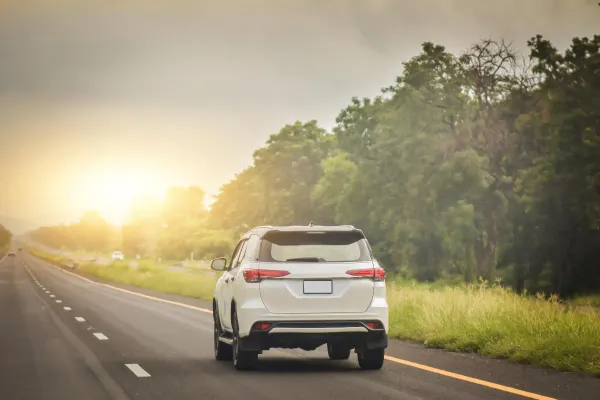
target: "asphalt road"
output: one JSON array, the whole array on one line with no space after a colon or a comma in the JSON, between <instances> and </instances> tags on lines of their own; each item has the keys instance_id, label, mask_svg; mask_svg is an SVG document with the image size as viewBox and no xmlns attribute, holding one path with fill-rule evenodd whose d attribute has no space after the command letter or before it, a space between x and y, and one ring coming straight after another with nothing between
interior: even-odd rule
<instances>
[{"instance_id":1,"label":"asphalt road","mask_svg":"<svg viewBox=\"0 0 600 400\"><path fill-rule=\"evenodd\" d=\"M229 362L218 362L213 359L212 338L212 317L206 302L89 280L64 271L26 253L19 253L0 262L0 400L129 399L161 400L210 399L371 399L514 399L523 398L546 399L598 399L600 395L600 379L565 373L476 356L426 349L419 345L392 341L388 350L388 359L381 371L360 371L354 354L349 361L329 361L323 348L313 352L273 350L261 354L258 371L236 372Z\"/></svg>"}]
</instances>

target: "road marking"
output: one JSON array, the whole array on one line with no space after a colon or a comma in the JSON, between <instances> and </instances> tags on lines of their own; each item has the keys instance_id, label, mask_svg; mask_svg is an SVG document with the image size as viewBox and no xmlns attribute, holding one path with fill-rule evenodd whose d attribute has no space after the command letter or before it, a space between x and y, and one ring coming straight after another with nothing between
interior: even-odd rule
<instances>
[{"instance_id":1,"label":"road marking","mask_svg":"<svg viewBox=\"0 0 600 400\"><path fill-rule=\"evenodd\" d=\"M100 333L94 333L94 336L99 340L108 340L108 336L107 338L104 334Z\"/></svg>"},{"instance_id":2,"label":"road marking","mask_svg":"<svg viewBox=\"0 0 600 400\"><path fill-rule=\"evenodd\" d=\"M130 294L137 296L169 304L176 305L182 307L187 308L206 313L212 314L211 310L178 302L168 300L146 295L117 287L107 284L96 282L89 279L56 266L47 262L45 263L56 269L62 272L83 280L87 282L95 285L104 286L112 289Z\"/></svg>"},{"instance_id":3,"label":"road marking","mask_svg":"<svg viewBox=\"0 0 600 400\"><path fill-rule=\"evenodd\" d=\"M50 292L51 291L45 290L45 293L49 294Z\"/></svg>"},{"instance_id":4,"label":"road marking","mask_svg":"<svg viewBox=\"0 0 600 400\"><path fill-rule=\"evenodd\" d=\"M558 400L556 399L525 391L502 385L451 372L416 363L390 356L385 356L386 360L405 365L430 372L483 386L529 398L539 400Z\"/></svg>"},{"instance_id":5,"label":"road marking","mask_svg":"<svg viewBox=\"0 0 600 400\"><path fill-rule=\"evenodd\" d=\"M151 375L140 366L137 364L125 364L125 366L131 370L138 378L145 377L150 377Z\"/></svg>"},{"instance_id":6,"label":"road marking","mask_svg":"<svg viewBox=\"0 0 600 400\"><path fill-rule=\"evenodd\" d=\"M404 365L445 376L475 384L491 388L509 393L516 394L529 398L539 400L557 400L557 399L529 392L498 384L474 378L444 370L390 356L385 356L385 359L391 362ZM138 293L103 283L96 282L46 262L49 265L63 272L93 284L103 286L140 297L199 311L212 314L211 310L182 303L163 299ZM142 370L137 364L126 364L129 368L133 370L129 365L136 366Z\"/></svg>"},{"instance_id":7,"label":"road marking","mask_svg":"<svg viewBox=\"0 0 600 400\"><path fill-rule=\"evenodd\" d=\"M72 310L71 307L63 307L65 311L71 311Z\"/></svg>"},{"instance_id":8,"label":"road marking","mask_svg":"<svg viewBox=\"0 0 600 400\"><path fill-rule=\"evenodd\" d=\"M62 300L56 300L56 303L62 303Z\"/></svg>"},{"instance_id":9,"label":"road marking","mask_svg":"<svg viewBox=\"0 0 600 400\"><path fill-rule=\"evenodd\" d=\"M85 319L81 317L75 317L75 320L79 322L85 322Z\"/></svg>"},{"instance_id":10,"label":"road marking","mask_svg":"<svg viewBox=\"0 0 600 400\"><path fill-rule=\"evenodd\" d=\"M51 298L57 297L55 295L51 294L50 295Z\"/></svg>"}]
</instances>

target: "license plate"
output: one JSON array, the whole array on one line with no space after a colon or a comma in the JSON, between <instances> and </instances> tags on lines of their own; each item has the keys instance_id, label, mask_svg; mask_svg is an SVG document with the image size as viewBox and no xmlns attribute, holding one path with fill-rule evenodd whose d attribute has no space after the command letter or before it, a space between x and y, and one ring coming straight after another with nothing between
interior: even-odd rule
<instances>
[{"instance_id":1,"label":"license plate","mask_svg":"<svg viewBox=\"0 0 600 400\"><path fill-rule=\"evenodd\" d=\"M333 290L332 289L332 280L318 281L310 280L312 281L303 281L303 290L304 294L332 294Z\"/></svg>"}]
</instances>

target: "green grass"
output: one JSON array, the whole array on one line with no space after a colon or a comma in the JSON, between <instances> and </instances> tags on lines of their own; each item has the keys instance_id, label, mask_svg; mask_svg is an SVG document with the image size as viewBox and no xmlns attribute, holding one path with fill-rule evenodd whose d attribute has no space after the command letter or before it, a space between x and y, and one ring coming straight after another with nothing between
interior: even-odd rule
<instances>
[{"instance_id":1,"label":"green grass","mask_svg":"<svg viewBox=\"0 0 600 400\"><path fill-rule=\"evenodd\" d=\"M520 362L537 364L565 371L583 372L600 376L600 312L588 307L571 307L560 303L557 298L544 299L543 297L521 296L497 285L490 286L486 284L449 286L427 285L390 280L388 284L388 300L390 307L390 336L424 343L429 346L443 348L455 351L474 352L496 358L505 358ZM90 263L79 266L79 270L108 280L150 289L207 300L211 299L218 276L204 272L172 272L154 267L150 262L141 262L137 268L132 268L120 262L105 266ZM44 255L34 251L37 255L55 262L57 257Z\"/></svg>"},{"instance_id":2,"label":"green grass","mask_svg":"<svg viewBox=\"0 0 600 400\"><path fill-rule=\"evenodd\" d=\"M81 265L77 269L83 272L97 276L101 278L121 283L154 290L166 293L176 294L199 299L212 300L214 289L218 276L204 272L174 272L157 268L146 262L140 262L137 268L130 267L126 264L117 262L106 266L89 263Z\"/></svg>"},{"instance_id":3,"label":"green grass","mask_svg":"<svg viewBox=\"0 0 600 400\"><path fill-rule=\"evenodd\" d=\"M576 297L569 302L571 304L575 306L588 307L593 307L600 308L600 294L592 294L588 295L585 295Z\"/></svg>"},{"instance_id":4,"label":"green grass","mask_svg":"<svg viewBox=\"0 0 600 400\"><path fill-rule=\"evenodd\" d=\"M388 286L388 299L390 306L390 334L394 337L422 342L427 345L456 351L475 352L492 357L501 358L547 366L560 370L590 373L600 376L600 313L594 310L566 307L555 298L548 300L541 297L531 297L519 296L507 289L497 286L477 285L462 287L430 288L418 285L402 286L392 284Z\"/></svg>"}]
</instances>

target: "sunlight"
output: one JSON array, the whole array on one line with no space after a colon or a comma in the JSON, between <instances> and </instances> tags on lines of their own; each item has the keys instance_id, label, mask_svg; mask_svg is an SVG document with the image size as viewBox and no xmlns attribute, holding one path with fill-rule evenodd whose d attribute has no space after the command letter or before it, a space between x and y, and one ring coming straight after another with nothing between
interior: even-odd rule
<instances>
[{"instance_id":1,"label":"sunlight","mask_svg":"<svg viewBox=\"0 0 600 400\"><path fill-rule=\"evenodd\" d=\"M164 197L166 187L162 183L160 177L152 171L143 170L124 166L117 166L90 171L85 171L81 176L76 189L80 204L84 205L86 210L97 210L108 222L120 225L126 220L133 200L136 196L153 196L160 199Z\"/></svg>"}]
</instances>

